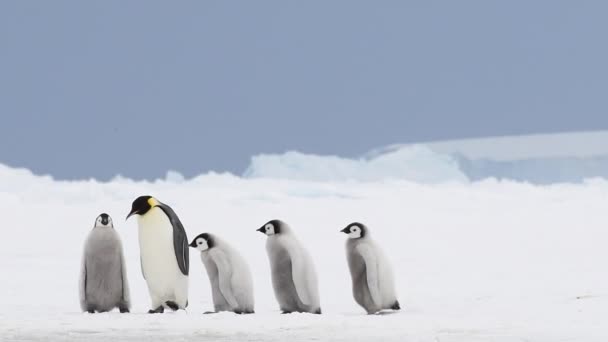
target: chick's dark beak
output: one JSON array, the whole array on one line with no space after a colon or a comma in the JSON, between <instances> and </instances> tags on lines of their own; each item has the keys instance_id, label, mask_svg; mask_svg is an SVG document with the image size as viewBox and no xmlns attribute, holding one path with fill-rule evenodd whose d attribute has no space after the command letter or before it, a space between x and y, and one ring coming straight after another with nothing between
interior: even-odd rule
<instances>
[{"instance_id":1,"label":"chick's dark beak","mask_svg":"<svg viewBox=\"0 0 608 342\"><path fill-rule=\"evenodd\" d=\"M256 230L257 231L263 233L265 233L265 227L262 227Z\"/></svg>"},{"instance_id":2,"label":"chick's dark beak","mask_svg":"<svg viewBox=\"0 0 608 342\"><path fill-rule=\"evenodd\" d=\"M343 229L339 232L342 232L346 234L350 233L350 229L347 227Z\"/></svg>"},{"instance_id":3,"label":"chick's dark beak","mask_svg":"<svg viewBox=\"0 0 608 342\"><path fill-rule=\"evenodd\" d=\"M103 225L107 225L109 221L108 218L104 217L101 218L101 222Z\"/></svg>"},{"instance_id":4,"label":"chick's dark beak","mask_svg":"<svg viewBox=\"0 0 608 342\"><path fill-rule=\"evenodd\" d=\"M197 242L193 241L189 244L190 247L195 248L197 247L196 243Z\"/></svg>"}]
</instances>

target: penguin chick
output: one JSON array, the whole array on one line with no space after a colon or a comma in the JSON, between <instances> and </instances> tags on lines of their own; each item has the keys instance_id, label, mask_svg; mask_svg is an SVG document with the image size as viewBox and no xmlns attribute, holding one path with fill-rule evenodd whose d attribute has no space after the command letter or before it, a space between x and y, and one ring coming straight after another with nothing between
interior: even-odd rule
<instances>
[{"instance_id":1,"label":"penguin chick","mask_svg":"<svg viewBox=\"0 0 608 342\"><path fill-rule=\"evenodd\" d=\"M312 259L307 251L297 238L289 225L279 220L272 220L256 230L267 235L266 248L270 263L272 283L276 299L283 313L302 312L321 314L317 275Z\"/></svg>"},{"instance_id":2,"label":"penguin chick","mask_svg":"<svg viewBox=\"0 0 608 342\"><path fill-rule=\"evenodd\" d=\"M254 301L252 276L248 265L243 257L230 245L213 234L203 233L194 238L189 246L201 252L201 259L205 267L211 286L215 312L229 311L241 314L245 314L254 313Z\"/></svg>"},{"instance_id":3,"label":"penguin chick","mask_svg":"<svg viewBox=\"0 0 608 342\"><path fill-rule=\"evenodd\" d=\"M89 234L86 240L81 267L79 290L81 310L89 313L109 311L117 307L121 313L129 313L130 305L129 289L123 251L120 237L114 229L112 221L109 215L103 213L97 217L94 227Z\"/></svg>"},{"instance_id":4,"label":"penguin chick","mask_svg":"<svg viewBox=\"0 0 608 342\"><path fill-rule=\"evenodd\" d=\"M352 280L352 284L353 296L356 302L366 310L368 314L373 314L386 309L400 310L400 306L397 300L395 290L394 279L392 269L384 253L381 249L370 237L369 229L362 223L355 222L350 224L340 231L348 235L348 239L346 243L346 250L347 258Z\"/></svg>"}]
</instances>

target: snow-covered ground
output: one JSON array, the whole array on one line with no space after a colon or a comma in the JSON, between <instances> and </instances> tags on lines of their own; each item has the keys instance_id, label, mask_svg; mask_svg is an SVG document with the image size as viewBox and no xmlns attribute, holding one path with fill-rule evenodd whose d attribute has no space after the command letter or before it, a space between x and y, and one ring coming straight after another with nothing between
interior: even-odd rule
<instances>
[{"instance_id":1,"label":"snow-covered ground","mask_svg":"<svg viewBox=\"0 0 608 342\"><path fill-rule=\"evenodd\" d=\"M185 181L132 182L121 178L105 185L94 181L60 182L0 166L0 209L3 236L0 240L0 290L4 310L0 310L0 341L60 340L117 341L269 341L291 340L476 342L481 341L608 341L608 228L608 181L593 180L577 185L538 186L512 182L485 181L424 184L396 180L368 182L319 182L240 178L228 175L208 175ZM202 315L212 307L209 286L198 254L191 250L190 306L187 312L146 315L150 300L139 267L136 220L124 221L132 200L141 194L150 194L171 205L182 218L190 238L204 231L216 233L242 251L253 271L256 297L256 315L240 316L230 314ZM124 243L134 305L132 315L79 313L77 281L84 239L101 211L111 214ZM273 217L289 222L312 253L319 272L323 315L294 314L280 315L272 293L264 236L254 230ZM399 296L403 310L396 314L369 316L353 301L344 249L345 236L338 231L351 221L366 222L394 265Z\"/></svg>"}]
</instances>

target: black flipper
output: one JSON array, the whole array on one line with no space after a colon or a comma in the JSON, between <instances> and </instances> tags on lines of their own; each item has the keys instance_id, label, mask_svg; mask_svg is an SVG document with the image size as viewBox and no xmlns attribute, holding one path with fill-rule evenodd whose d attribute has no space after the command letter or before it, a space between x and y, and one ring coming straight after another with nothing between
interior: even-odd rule
<instances>
[{"instance_id":1,"label":"black flipper","mask_svg":"<svg viewBox=\"0 0 608 342\"><path fill-rule=\"evenodd\" d=\"M168 217L172 225L173 229L173 239L174 249L178 265L182 273L187 276L189 273L189 244L186 232L181 222L176 214L171 207L165 204L161 203L157 206L163 210Z\"/></svg>"}]
</instances>

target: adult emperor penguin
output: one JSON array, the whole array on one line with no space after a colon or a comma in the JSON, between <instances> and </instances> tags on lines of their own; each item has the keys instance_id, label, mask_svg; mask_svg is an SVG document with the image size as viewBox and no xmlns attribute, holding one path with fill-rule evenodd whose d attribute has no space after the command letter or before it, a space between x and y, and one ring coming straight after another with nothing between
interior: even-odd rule
<instances>
[{"instance_id":1,"label":"adult emperor penguin","mask_svg":"<svg viewBox=\"0 0 608 342\"><path fill-rule=\"evenodd\" d=\"M363 224L356 222L350 224L340 232L347 234L349 238L346 243L346 248L347 258L352 280L353 295L356 302L366 310L368 314L373 314L386 309L400 310L400 305L396 298L393 274L391 267L385 255L378 245L371 239L368 228Z\"/></svg>"},{"instance_id":2,"label":"adult emperor penguin","mask_svg":"<svg viewBox=\"0 0 608 342\"><path fill-rule=\"evenodd\" d=\"M283 313L302 312L321 314L317 277L314 265L308 252L298 240L289 225L279 220L272 220L256 230L268 236L266 247L270 263L272 280L275 296Z\"/></svg>"},{"instance_id":3,"label":"adult emperor penguin","mask_svg":"<svg viewBox=\"0 0 608 342\"><path fill-rule=\"evenodd\" d=\"M175 212L167 205L150 196L141 196L134 200L128 218L133 215L138 215L139 239L142 272L148 286L152 307L149 313L163 313L165 307L175 310L187 308L188 302L188 286L189 260L188 239L184 228Z\"/></svg>"},{"instance_id":4,"label":"adult emperor penguin","mask_svg":"<svg viewBox=\"0 0 608 342\"><path fill-rule=\"evenodd\" d=\"M85 244L80 277L80 302L82 310L90 313L99 312L106 312L118 307L121 313L129 312L130 304L128 283L121 240L113 227L112 220L108 214L103 213L97 217L94 227L89 234Z\"/></svg>"},{"instance_id":5,"label":"adult emperor penguin","mask_svg":"<svg viewBox=\"0 0 608 342\"><path fill-rule=\"evenodd\" d=\"M242 256L233 248L215 235L207 233L199 234L189 245L201 252L201 259L206 269L211 285L215 312L226 311L230 311L239 314L247 314L254 313L254 301L252 275L246 262Z\"/></svg>"}]
</instances>

